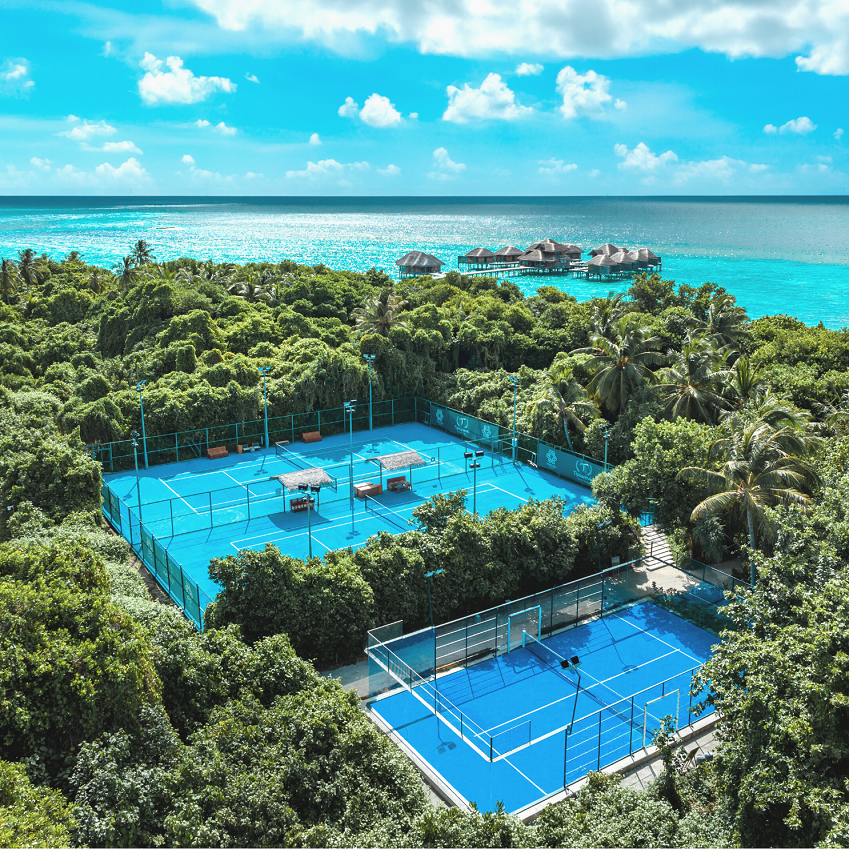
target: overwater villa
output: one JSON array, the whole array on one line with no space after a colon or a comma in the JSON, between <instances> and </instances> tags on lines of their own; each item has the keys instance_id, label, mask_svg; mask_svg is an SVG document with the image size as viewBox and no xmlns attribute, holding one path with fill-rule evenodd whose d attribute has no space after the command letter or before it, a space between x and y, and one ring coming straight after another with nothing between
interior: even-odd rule
<instances>
[{"instance_id":1,"label":"overwater villa","mask_svg":"<svg viewBox=\"0 0 849 849\"><path fill-rule=\"evenodd\" d=\"M487 248L483 247L475 247L464 255L458 257L458 268L465 265L468 270L474 269L477 270L486 268L497 261L496 254Z\"/></svg>"},{"instance_id":2,"label":"overwater villa","mask_svg":"<svg viewBox=\"0 0 849 849\"><path fill-rule=\"evenodd\" d=\"M495 259L497 263L513 263L523 252L522 250L511 245L500 247L495 253Z\"/></svg>"},{"instance_id":3,"label":"overwater villa","mask_svg":"<svg viewBox=\"0 0 849 849\"><path fill-rule=\"evenodd\" d=\"M399 259L395 263L399 268L399 277L404 278L428 275L432 276L440 273L442 266L446 264L441 260L431 255L421 251L411 251Z\"/></svg>"}]
</instances>

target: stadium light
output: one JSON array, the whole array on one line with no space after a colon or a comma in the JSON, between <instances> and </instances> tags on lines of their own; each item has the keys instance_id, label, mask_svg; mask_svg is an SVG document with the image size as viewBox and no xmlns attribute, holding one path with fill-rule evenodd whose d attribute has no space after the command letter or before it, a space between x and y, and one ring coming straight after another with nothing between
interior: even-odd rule
<instances>
[{"instance_id":1,"label":"stadium light","mask_svg":"<svg viewBox=\"0 0 849 849\"><path fill-rule=\"evenodd\" d=\"M139 394L141 418L142 438L143 449L145 468L149 469L148 458L146 447L146 442L144 418L143 404L142 395L143 389L147 381L143 380L136 384L136 388Z\"/></svg>"},{"instance_id":2,"label":"stadium light","mask_svg":"<svg viewBox=\"0 0 849 849\"><path fill-rule=\"evenodd\" d=\"M350 497L352 508L352 528L353 526L353 512L354 496L353 473L353 413L356 408L356 400L351 400L344 403L343 407L345 412L349 415L350 425L350 456L349 467L350 489Z\"/></svg>"},{"instance_id":3,"label":"stadium light","mask_svg":"<svg viewBox=\"0 0 849 849\"><path fill-rule=\"evenodd\" d=\"M134 449L134 454L137 489L137 495L139 515L139 522L140 526L139 531L141 538L142 507L140 493L140 487L138 461L138 442L137 440L139 435L137 431L132 431L132 442Z\"/></svg>"},{"instance_id":4,"label":"stadium light","mask_svg":"<svg viewBox=\"0 0 849 849\"><path fill-rule=\"evenodd\" d=\"M264 413L265 446L266 450L269 446L268 416L267 397L266 376L270 369L269 365L258 369L263 378Z\"/></svg>"},{"instance_id":5,"label":"stadium light","mask_svg":"<svg viewBox=\"0 0 849 849\"><path fill-rule=\"evenodd\" d=\"M439 569L428 572L425 576L427 580L429 605L431 626L433 630L434 626L431 593L431 578L439 575L443 573L444 569ZM434 666L434 678L436 675L436 669Z\"/></svg>"},{"instance_id":6,"label":"stadium light","mask_svg":"<svg viewBox=\"0 0 849 849\"><path fill-rule=\"evenodd\" d=\"M484 456L484 450L478 450L474 452L464 452L464 459L473 461L469 463L469 467L473 472L473 514L477 514L476 505L476 474L477 470L481 465L478 459Z\"/></svg>"},{"instance_id":7,"label":"stadium light","mask_svg":"<svg viewBox=\"0 0 849 849\"><path fill-rule=\"evenodd\" d=\"M376 354L362 354L363 358L368 362L369 370L369 431L373 429L372 398L372 364L375 359Z\"/></svg>"},{"instance_id":8,"label":"stadium light","mask_svg":"<svg viewBox=\"0 0 849 849\"><path fill-rule=\"evenodd\" d=\"M516 418L517 389L519 384L519 380L517 376L508 376L513 388L513 434L512 438L513 456L513 462L515 463L517 459L517 441Z\"/></svg>"}]
</instances>

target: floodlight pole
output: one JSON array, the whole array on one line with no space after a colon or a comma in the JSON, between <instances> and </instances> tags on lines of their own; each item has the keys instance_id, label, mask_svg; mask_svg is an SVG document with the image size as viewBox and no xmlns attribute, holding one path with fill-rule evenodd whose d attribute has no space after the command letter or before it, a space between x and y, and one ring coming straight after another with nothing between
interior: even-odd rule
<instances>
[{"instance_id":1,"label":"floodlight pole","mask_svg":"<svg viewBox=\"0 0 849 849\"><path fill-rule=\"evenodd\" d=\"M477 469L481 466L477 459L484 455L484 451L476 451L474 452L464 452L464 459L473 461L469 463L469 467L473 472L473 514L476 515L476 475Z\"/></svg>"},{"instance_id":2,"label":"floodlight pole","mask_svg":"<svg viewBox=\"0 0 849 849\"><path fill-rule=\"evenodd\" d=\"M146 380L142 380L135 385L139 394L141 418L142 438L143 449L145 468L149 469L148 458L146 447L146 442L144 418L143 403L142 396L143 388L146 384Z\"/></svg>"},{"instance_id":3,"label":"floodlight pole","mask_svg":"<svg viewBox=\"0 0 849 849\"><path fill-rule=\"evenodd\" d=\"M267 401L267 395L266 376L271 367L265 366L267 367L259 367L259 372L263 378L264 413L265 448L269 448L268 414Z\"/></svg>"},{"instance_id":4,"label":"floodlight pole","mask_svg":"<svg viewBox=\"0 0 849 849\"><path fill-rule=\"evenodd\" d=\"M603 437L604 439L604 472L606 473L608 470L608 446L610 438L610 428L609 424L605 430Z\"/></svg>"},{"instance_id":5,"label":"floodlight pole","mask_svg":"<svg viewBox=\"0 0 849 849\"><path fill-rule=\"evenodd\" d=\"M512 434L513 462L515 463L517 459L517 441L516 418L517 389L519 381L517 376L508 376L513 386L513 436Z\"/></svg>"},{"instance_id":6,"label":"floodlight pole","mask_svg":"<svg viewBox=\"0 0 849 849\"><path fill-rule=\"evenodd\" d=\"M369 430L373 430L372 395L372 364L375 358L376 354L363 354L364 359L368 362L369 370Z\"/></svg>"},{"instance_id":7,"label":"floodlight pole","mask_svg":"<svg viewBox=\"0 0 849 849\"><path fill-rule=\"evenodd\" d=\"M598 567L598 571L601 572L602 571L600 551L600 546L599 529L608 526L612 523L610 519L607 521L596 525L595 529L597 546Z\"/></svg>"},{"instance_id":8,"label":"floodlight pole","mask_svg":"<svg viewBox=\"0 0 849 849\"><path fill-rule=\"evenodd\" d=\"M352 524L353 522L353 507L354 499L353 476L353 414L356 404L355 400L344 402L344 410L349 414L350 442L349 471L350 485L350 498L352 506Z\"/></svg>"},{"instance_id":9,"label":"floodlight pole","mask_svg":"<svg viewBox=\"0 0 849 849\"><path fill-rule=\"evenodd\" d=\"M138 444L137 439L139 435L137 431L133 431L132 434L133 439L132 440L134 451L135 468L137 488L137 497L139 514L140 530L140 537L141 535L142 511L142 507L140 493L140 487L138 461L138 450L137 452Z\"/></svg>"},{"instance_id":10,"label":"floodlight pole","mask_svg":"<svg viewBox=\"0 0 849 849\"><path fill-rule=\"evenodd\" d=\"M444 569L439 569L428 572L425 576L427 580L430 616L431 628L434 629L434 623L432 607L431 586L431 578L439 575L443 573ZM434 668L434 676L436 671Z\"/></svg>"}]
</instances>

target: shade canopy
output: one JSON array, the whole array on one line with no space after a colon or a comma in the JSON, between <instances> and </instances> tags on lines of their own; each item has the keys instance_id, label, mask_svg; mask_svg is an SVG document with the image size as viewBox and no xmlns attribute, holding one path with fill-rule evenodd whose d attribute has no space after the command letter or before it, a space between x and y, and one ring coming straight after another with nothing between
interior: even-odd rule
<instances>
[{"instance_id":1,"label":"shade canopy","mask_svg":"<svg viewBox=\"0 0 849 849\"><path fill-rule=\"evenodd\" d=\"M402 267L440 267L445 264L443 261L431 255L421 251L411 251L396 261L396 265Z\"/></svg>"},{"instance_id":2,"label":"shade canopy","mask_svg":"<svg viewBox=\"0 0 849 849\"><path fill-rule=\"evenodd\" d=\"M276 479L289 492L300 490L298 485L327 486L336 489L336 479L331 477L324 469L318 468L308 468L273 476L270 480Z\"/></svg>"},{"instance_id":3,"label":"shade canopy","mask_svg":"<svg viewBox=\"0 0 849 849\"><path fill-rule=\"evenodd\" d=\"M387 471L393 471L401 469L408 469L428 465L428 461L415 451L409 451L399 452L368 458L368 461L376 463L383 469Z\"/></svg>"}]
</instances>

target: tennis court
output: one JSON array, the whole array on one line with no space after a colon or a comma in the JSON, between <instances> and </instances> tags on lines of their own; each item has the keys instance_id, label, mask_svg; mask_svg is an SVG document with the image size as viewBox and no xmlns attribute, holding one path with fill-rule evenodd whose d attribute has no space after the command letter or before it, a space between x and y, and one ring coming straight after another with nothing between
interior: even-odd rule
<instances>
[{"instance_id":1,"label":"tennis court","mask_svg":"<svg viewBox=\"0 0 849 849\"><path fill-rule=\"evenodd\" d=\"M371 709L379 723L457 804L475 802L482 811L493 811L500 800L509 812L519 812L588 774L644 747L667 714L681 728L693 722L696 702L689 694L693 674L708 658L716 637L645 599L634 602L634 577L610 569L600 575L432 629L405 636L393 635L393 625L371 632L369 642Z\"/></svg>"},{"instance_id":2,"label":"tennis court","mask_svg":"<svg viewBox=\"0 0 849 849\"><path fill-rule=\"evenodd\" d=\"M122 533L142 539L149 533L153 561L160 548L166 562L177 562L210 600L219 589L208 575L209 560L246 549L261 550L270 542L294 557L321 556L329 550L363 546L369 537L382 531L396 534L410 529L413 510L435 494L468 489L467 508L483 515L498 507L515 508L531 499L564 498L567 512L579 504L593 504L590 490L528 464L513 462L511 449L502 443L474 443L418 422L353 433L353 454L349 434L330 435L317 444L286 443L258 452L231 455L219 460L201 458L142 469L105 475L111 514L120 513ZM362 497L350 498L353 487L370 484L375 487ZM293 500L312 498L312 509L293 509ZM401 477L410 485L390 492L389 481ZM464 454L471 451L479 468L472 470ZM320 481L318 491L310 490L308 481ZM306 490L296 487L301 479Z\"/></svg>"}]
</instances>

